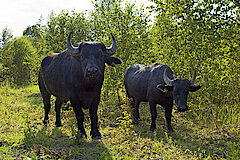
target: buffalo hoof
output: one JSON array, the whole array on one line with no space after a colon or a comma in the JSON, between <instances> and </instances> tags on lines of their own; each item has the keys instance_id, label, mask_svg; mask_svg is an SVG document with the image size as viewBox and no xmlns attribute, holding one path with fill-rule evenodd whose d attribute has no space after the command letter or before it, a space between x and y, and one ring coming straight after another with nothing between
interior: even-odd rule
<instances>
[{"instance_id":1,"label":"buffalo hoof","mask_svg":"<svg viewBox=\"0 0 240 160\"><path fill-rule=\"evenodd\" d=\"M56 124L56 127L62 127L64 125L58 124Z\"/></svg>"},{"instance_id":2,"label":"buffalo hoof","mask_svg":"<svg viewBox=\"0 0 240 160\"><path fill-rule=\"evenodd\" d=\"M151 124L150 131L151 132L157 131L156 130L156 126L152 126Z\"/></svg>"},{"instance_id":3,"label":"buffalo hoof","mask_svg":"<svg viewBox=\"0 0 240 160\"><path fill-rule=\"evenodd\" d=\"M173 128L170 126L168 126L168 131L173 132L174 132Z\"/></svg>"},{"instance_id":4,"label":"buffalo hoof","mask_svg":"<svg viewBox=\"0 0 240 160\"><path fill-rule=\"evenodd\" d=\"M100 140L102 138L100 132L98 131L94 132L92 132L90 133L93 140Z\"/></svg>"},{"instance_id":5,"label":"buffalo hoof","mask_svg":"<svg viewBox=\"0 0 240 160\"><path fill-rule=\"evenodd\" d=\"M85 137L87 140L87 134L85 133L78 132L76 136L76 138L81 140L82 139Z\"/></svg>"},{"instance_id":6,"label":"buffalo hoof","mask_svg":"<svg viewBox=\"0 0 240 160\"><path fill-rule=\"evenodd\" d=\"M154 122L152 122L150 127L150 131L153 132L156 130L156 123Z\"/></svg>"},{"instance_id":7,"label":"buffalo hoof","mask_svg":"<svg viewBox=\"0 0 240 160\"><path fill-rule=\"evenodd\" d=\"M150 133L157 131L155 130L157 129L154 129L150 128Z\"/></svg>"},{"instance_id":8,"label":"buffalo hoof","mask_svg":"<svg viewBox=\"0 0 240 160\"><path fill-rule=\"evenodd\" d=\"M99 136L92 136L92 139L95 140L101 140L102 139L101 135Z\"/></svg>"},{"instance_id":9,"label":"buffalo hoof","mask_svg":"<svg viewBox=\"0 0 240 160\"><path fill-rule=\"evenodd\" d=\"M60 123L55 123L56 127L62 127L62 124Z\"/></svg>"},{"instance_id":10,"label":"buffalo hoof","mask_svg":"<svg viewBox=\"0 0 240 160\"><path fill-rule=\"evenodd\" d=\"M46 127L49 121L47 120L43 120L43 123Z\"/></svg>"}]
</instances>

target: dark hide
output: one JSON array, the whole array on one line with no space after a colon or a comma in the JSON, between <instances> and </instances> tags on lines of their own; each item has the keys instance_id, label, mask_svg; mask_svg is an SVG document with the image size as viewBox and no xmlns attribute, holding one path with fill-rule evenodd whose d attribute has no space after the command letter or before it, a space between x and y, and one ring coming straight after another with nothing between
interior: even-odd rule
<instances>
[{"instance_id":1,"label":"dark hide","mask_svg":"<svg viewBox=\"0 0 240 160\"><path fill-rule=\"evenodd\" d=\"M125 70L124 79L124 83L126 88L127 94L129 98L133 98L133 106L134 110L133 114L135 124L140 120L139 113L139 105L141 101L149 102L151 113L151 117L152 121L150 129L152 131L156 130L156 124L155 122L157 115L156 105L159 104L165 108L165 117L167 122L167 126L169 131L173 131L171 124L172 111L173 105L173 99L176 102L178 111L184 111L188 110L187 102L187 98L189 91L194 92L201 88L201 86L191 86L190 80L184 79L179 79L174 75L172 71L167 65L161 63L157 63L149 66L147 66L140 64L135 64L131 66ZM169 79L174 80L173 84L174 85L170 86L165 83L164 77L164 73L165 69L167 75Z\"/></svg>"},{"instance_id":2,"label":"dark hide","mask_svg":"<svg viewBox=\"0 0 240 160\"><path fill-rule=\"evenodd\" d=\"M103 43L99 42L82 42L78 48L70 48L72 47L70 43L70 47L66 50L59 54L56 54L45 57L42 62L39 74L39 85L43 100L45 112L44 124L47 125L49 117L48 116L50 109L50 96L52 95L56 96L55 106L56 114L56 125L57 127L61 126L60 113L61 106L63 102L70 100L76 115L77 123L80 136L87 136L83 124L84 118L84 114L81 108L89 109L90 116L91 120L91 134L92 138L102 138L98 128L98 120L97 111L100 98L101 88L103 83L104 77L105 63L114 66L114 64L121 64L121 62L118 58L110 57L108 52L106 56L106 51L107 49Z\"/></svg>"}]
</instances>

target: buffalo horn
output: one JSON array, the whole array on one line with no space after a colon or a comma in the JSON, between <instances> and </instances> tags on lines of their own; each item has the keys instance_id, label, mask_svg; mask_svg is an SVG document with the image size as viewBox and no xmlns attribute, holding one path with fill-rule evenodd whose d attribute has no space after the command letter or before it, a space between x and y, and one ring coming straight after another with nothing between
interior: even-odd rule
<instances>
[{"instance_id":1,"label":"buffalo horn","mask_svg":"<svg viewBox=\"0 0 240 160\"><path fill-rule=\"evenodd\" d=\"M168 86L173 86L173 83L174 81L168 78L167 71L167 69L165 69L164 72L164 77L163 75L164 81L167 85Z\"/></svg>"},{"instance_id":2,"label":"buffalo horn","mask_svg":"<svg viewBox=\"0 0 240 160\"><path fill-rule=\"evenodd\" d=\"M117 48L117 44L115 39L112 33L111 34L113 41L112 46L111 47L106 49L106 53L105 56L111 56L115 53Z\"/></svg>"},{"instance_id":3,"label":"buffalo horn","mask_svg":"<svg viewBox=\"0 0 240 160\"><path fill-rule=\"evenodd\" d=\"M190 81L190 86L193 86L195 83L196 75L196 71L194 71L194 73Z\"/></svg>"},{"instance_id":4,"label":"buffalo horn","mask_svg":"<svg viewBox=\"0 0 240 160\"><path fill-rule=\"evenodd\" d=\"M72 32L70 32L68 36L67 43L68 50L70 51L71 55L76 56L78 52L79 52L78 47L74 47L71 42L70 40Z\"/></svg>"}]
</instances>

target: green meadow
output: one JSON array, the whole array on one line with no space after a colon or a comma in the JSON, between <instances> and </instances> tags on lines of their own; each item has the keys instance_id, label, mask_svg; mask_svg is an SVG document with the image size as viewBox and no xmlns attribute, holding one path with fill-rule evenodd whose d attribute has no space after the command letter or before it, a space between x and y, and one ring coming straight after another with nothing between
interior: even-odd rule
<instances>
[{"instance_id":1,"label":"green meadow","mask_svg":"<svg viewBox=\"0 0 240 160\"><path fill-rule=\"evenodd\" d=\"M79 13L75 11L63 11L59 13L50 12L45 21L40 18L36 24L27 26L22 36L14 38L9 27L0 32L0 147L0 159L94 159L132 159L152 159L156 160L175 159L214 159L240 159L240 44L239 3L230 1L207 1L151 0L155 5L139 7L130 2L107 0L93 1L94 9ZM120 58L123 63L114 68L106 66L104 83L101 92L101 99L98 110L99 126L102 136L102 140L92 140L90 134L90 124L89 111L84 109L85 117L84 125L89 138L76 139L77 131L75 114L70 103L65 103L62 107L61 113L62 127L55 127L55 112L54 105L55 97L51 97L50 123L46 126L43 125L44 108L37 81L38 73L41 62L44 57L53 53L60 53L66 49L66 42L69 32L73 32L72 44L83 41L102 41L108 48L111 44L110 33L113 33L116 39L118 48L114 57ZM137 126L132 123L132 109L123 84L123 75L126 68L136 63L149 65L157 62L166 63L179 78L191 78L195 70L197 74L196 85L204 86L199 90L189 94L188 99L189 111L181 113L177 111L175 104L173 109L172 126L175 132L168 132L164 114L164 110L161 106L157 107L158 116L156 121L157 127L155 132L149 132L151 119L150 110L148 103L140 103L140 116L142 120Z\"/></svg>"}]
</instances>

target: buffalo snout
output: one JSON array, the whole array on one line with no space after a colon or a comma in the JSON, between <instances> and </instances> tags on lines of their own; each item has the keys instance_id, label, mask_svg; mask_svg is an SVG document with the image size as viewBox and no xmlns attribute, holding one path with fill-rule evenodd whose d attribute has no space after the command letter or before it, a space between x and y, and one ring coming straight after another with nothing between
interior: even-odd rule
<instances>
[{"instance_id":1,"label":"buffalo snout","mask_svg":"<svg viewBox=\"0 0 240 160\"><path fill-rule=\"evenodd\" d=\"M95 67L91 67L87 69L87 77L90 78L94 78L98 77L99 73L98 69Z\"/></svg>"},{"instance_id":2,"label":"buffalo snout","mask_svg":"<svg viewBox=\"0 0 240 160\"><path fill-rule=\"evenodd\" d=\"M188 106L180 106L182 107L177 107L177 109L179 112L183 112L188 110Z\"/></svg>"}]
</instances>

